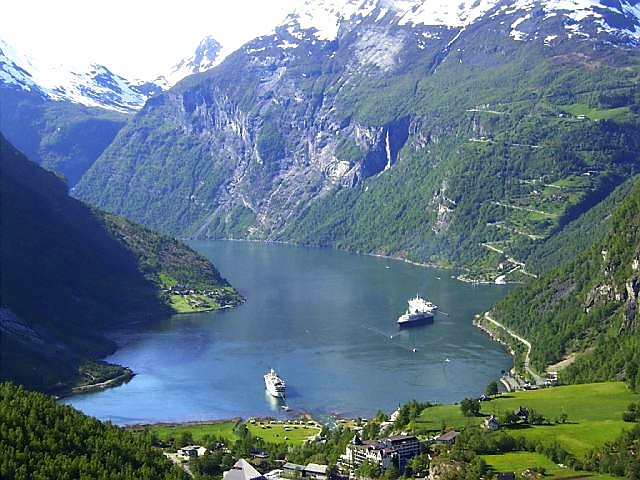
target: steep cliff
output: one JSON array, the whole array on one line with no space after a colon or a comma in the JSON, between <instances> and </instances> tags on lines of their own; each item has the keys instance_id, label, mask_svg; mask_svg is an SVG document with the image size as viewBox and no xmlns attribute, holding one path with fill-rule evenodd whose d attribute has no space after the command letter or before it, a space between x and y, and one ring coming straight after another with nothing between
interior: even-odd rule
<instances>
[{"instance_id":1,"label":"steep cliff","mask_svg":"<svg viewBox=\"0 0 640 480\"><path fill-rule=\"evenodd\" d=\"M271 35L253 40L211 71L188 78L166 93L153 98L119 134L73 192L80 198L169 233L198 237L240 237L285 240L401 256L415 260L468 266L472 275L492 278L504 272L514 278L529 273L518 266L536 244L549 237L598 201L638 167L638 59L635 31L638 21L628 2L606 7L582 6L573 11L557 2L467 2L453 13L438 3L415 2L327 1L307 4Z\"/></svg>"},{"instance_id":2,"label":"steep cliff","mask_svg":"<svg viewBox=\"0 0 640 480\"><path fill-rule=\"evenodd\" d=\"M573 361L560 375L566 381L588 382L625 378L632 388L640 386L637 373L640 362L640 330L638 326L638 296L640 288L640 182L635 178L628 181L634 185L624 199L612 205L599 223L599 231L582 251L579 247L574 258L553 269L540 278L517 289L494 307L493 316L526 337L532 344L531 362L541 369L564 358ZM579 245L582 241L575 235L566 235L564 239L568 245L563 248Z\"/></svg>"},{"instance_id":3,"label":"steep cliff","mask_svg":"<svg viewBox=\"0 0 640 480\"><path fill-rule=\"evenodd\" d=\"M7 379L35 389L50 391L65 391L77 384L92 384L114 378L126 378L132 374L121 367L97 361L113 351L115 346L104 334L117 324L128 321L167 316L173 313L167 288L179 283L184 288L206 290L217 306L238 304L242 299L208 260L174 239L155 233L117 217L94 210L67 195L66 185L60 179L28 160L0 135L0 179L2 191L0 240L2 245L0 252L0 379Z\"/></svg>"}]
</instances>

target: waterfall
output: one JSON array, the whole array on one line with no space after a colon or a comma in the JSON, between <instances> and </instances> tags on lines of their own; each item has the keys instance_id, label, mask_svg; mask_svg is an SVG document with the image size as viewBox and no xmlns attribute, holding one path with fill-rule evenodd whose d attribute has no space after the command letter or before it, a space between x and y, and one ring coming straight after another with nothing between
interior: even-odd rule
<instances>
[{"instance_id":1,"label":"waterfall","mask_svg":"<svg viewBox=\"0 0 640 480\"><path fill-rule=\"evenodd\" d=\"M385 145L386 149L387 161L384 171L388 170L391 166L391 152L389 138L389 130L387 130L386 135L386 140Z\"/></svg>"}]
</instances>

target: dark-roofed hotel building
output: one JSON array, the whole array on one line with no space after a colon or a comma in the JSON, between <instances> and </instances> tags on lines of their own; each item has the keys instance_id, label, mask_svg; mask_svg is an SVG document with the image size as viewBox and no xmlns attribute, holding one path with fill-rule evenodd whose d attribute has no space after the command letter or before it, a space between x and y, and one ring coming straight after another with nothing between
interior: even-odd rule
<instances>
[{"instance_id":1,"label":"dark-roofed hotel building","mask_svg":"<svg viewBox=\"0 0 640 480\"><path fill-rule=\"evenodd\" d=\"M395 436L387 437L384 441L390 444L393 449L397 452L398 458L398 470L402 473L408 461L415 456L419 454L420 450L420 444L417 437L410 435L397 435Z\"/></svg>"},{"instance_id":2,"label":"dark-roofed hotel building","mask_svg":"<svg viewBox=\"0 0 640 480\"><path fill-rule=\"evenodd\" d=\"M362 441L356 434L352 441L347 445L345 458L347 458L352 468L356 468L367 460L377 463L382 470L386 470L392 462L395 462L400 473L402 473L408 461L420 452L420 444L417 437L409 435L400 435L388 437L380 440L374 440Z\"/></svg>"}]
</instances>

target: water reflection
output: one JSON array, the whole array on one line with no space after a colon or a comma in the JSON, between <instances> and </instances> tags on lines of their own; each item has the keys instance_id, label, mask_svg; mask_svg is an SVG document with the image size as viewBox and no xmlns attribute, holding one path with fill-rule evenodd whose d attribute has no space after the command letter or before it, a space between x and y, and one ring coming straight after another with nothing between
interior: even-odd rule
<instances>
[{"instance_id":1,"label":"water reflection","mask_svg":"<svg viewBox=\"0 0 640 480\"><path fill-rule=\"evenodd\" d=\"M115 333L115 339L121 347L109 360L130 366L136 374L131 382L116 389L64 400L92 415L120 423L209 419L256 416L288 416L277 399L265 393L263 374L273 366L287 381L287 405L297 413L308 412L315 415L371 416L377 409L390 410L411 399L444 403L482 393L486 385L512 364L505 352L470 324L474 314L484 311L507 291L504 287L462 284L450 278L450 273L383 259L327 250L243 242L198 242L193 245L207 255L248 300L240 308L207 314L183 315ZM406 303L417 291L441 307L433 324L399 331L395 319L406 310Z\"/></svg>"}]
</instances>

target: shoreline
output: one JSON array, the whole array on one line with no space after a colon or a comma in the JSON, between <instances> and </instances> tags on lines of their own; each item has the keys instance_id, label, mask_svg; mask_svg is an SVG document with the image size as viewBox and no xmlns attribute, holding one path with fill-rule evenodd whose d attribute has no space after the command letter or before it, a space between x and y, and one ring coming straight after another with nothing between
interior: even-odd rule
<instances>
[{"instance_id":1,"label":"shoreline","mask_svg":"<svg viewBox=\"0 0 640 480\"><path fill-rule=\"evenodd\" d=\"M363 252L329 246L324 246L310 245L281 240L254 239L240 238L207 238L203 239L195 238L186 238L185 241L195 241L199 242L208 241L224 241L288 245L303 248L311 248L326 249L353 254L368 256L400 262L420 267L438 269L446 271L457 271L458 274L451 277L463 283L490 285L518 284L523 282L517 281L506 281L503 283L496 283L495 280L480 280L466 277L461 272L467 270L463 267L441 265L429 262L422 262L411 260L402 256L394 255L388 255L370 252Z\"/></svg>"},{"instance_id":2,"label":"shoreline","mask_svg":"<svg viewBox=\"0 0 640 480\"><path fill-rule=\"evenodd\" d=\"M214 425L230 423L237 423L244 422L248 423L259 422L275 422L279 424L285 424L297 421L314 422L316 428L320 428L325 424L320 421L308 413L302 413L289 419L281 419L271 416L250 416L245 418L240 416L236 416L229 418L201 420L165 421L138 423L122 425L122 428L131 429L144 429L150 427L167 427L171 428ZM356 419L345 419L349 421Z\"/></svg>"},{"instance_id":3,"label":"shoreline","mask_svg":"<svg viewBox=\"0 0 640 480\"><path fill-rule=\"evenodd\" d=\"M73 385L60 390L51 392L50 394L56 401L61 399L84 394L93 393L111 388L118 387L131 381L136 374L128 367L117 365L123 369L118 375L96 383L91 383L80 385Z\"/></svg>"}]
</instances>

